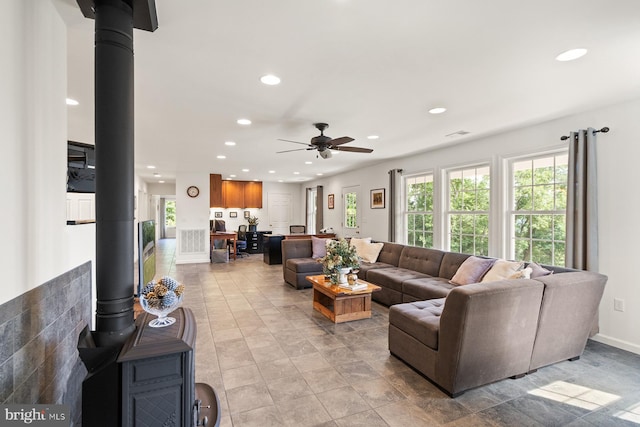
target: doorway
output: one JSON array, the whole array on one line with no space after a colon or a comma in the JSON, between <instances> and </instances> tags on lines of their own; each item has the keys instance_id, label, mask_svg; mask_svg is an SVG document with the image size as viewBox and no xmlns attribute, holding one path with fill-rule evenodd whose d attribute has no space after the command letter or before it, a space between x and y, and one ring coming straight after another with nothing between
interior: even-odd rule
<instances>
[{"instance_id":1,"label":"doorway","mask_svg":"<svg viewBox=\"0 0 640 427\"><path fill-rule=\"evenodd\" d=\"M342 235L346 237L359 237L362 212L361 206L357 203L360 201L360 186L351 186L342 188Z\"/></svg>"}]
</instances>

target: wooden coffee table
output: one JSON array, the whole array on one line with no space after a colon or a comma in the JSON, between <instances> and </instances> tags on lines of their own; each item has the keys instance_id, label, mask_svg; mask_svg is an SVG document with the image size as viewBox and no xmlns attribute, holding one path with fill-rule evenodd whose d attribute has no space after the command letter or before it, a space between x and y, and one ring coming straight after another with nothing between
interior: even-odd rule
<instances>
[{"instance_id":1,"label":"wooden coffee table","mask_svg":"<svg viewBox=\"0 0 640 427\"><path fill-rule=\"evenodd\" d=\"M307 276L306 279L313 284L313 308L318 311L335 323L339 323L356 320L371 318L371 296L372 292L379 291L381 287L362 280L358 279L358 283L363 283L367 285L366 289L353 291L334 285L323 275L318 275L314 276Z\"/></svg>"}]
</instances>

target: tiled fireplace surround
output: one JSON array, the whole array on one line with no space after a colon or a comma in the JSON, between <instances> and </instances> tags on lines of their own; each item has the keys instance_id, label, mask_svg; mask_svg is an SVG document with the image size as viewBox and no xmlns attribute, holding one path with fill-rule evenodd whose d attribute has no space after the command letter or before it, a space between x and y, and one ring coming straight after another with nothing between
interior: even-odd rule
<instances>
[{"instance_id":1,"label":"tiled fireplace surround","mask_svg":"<svg viewBox=\"0 0 640 427\"><path fill-rule=\"evenodd\" d=\"M91 324L91 262L87 262L5 303L0 306L0 403L53 403L70 405L74 425L80 425L81 409L81 386L87 372L79 357L77 347L79 334L84 327Z\"/></svg>"}]
</instances>

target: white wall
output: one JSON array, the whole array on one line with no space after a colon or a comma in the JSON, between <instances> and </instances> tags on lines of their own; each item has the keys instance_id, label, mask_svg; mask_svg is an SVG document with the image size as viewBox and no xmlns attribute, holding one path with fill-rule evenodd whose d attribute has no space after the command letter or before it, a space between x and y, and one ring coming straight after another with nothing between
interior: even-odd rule
<instances>
[{"instance_id":1,"label":"white wall","mask_svg":"<svg viewBox=\"0 0 640 427\"><path fill-rule=\"evenodd\" d=\"M4 209L0 210L0 221L3 225L3 243L0 247L0 268L5 275L3 291L0 295L1 304L95 257L95 230L93 225L66 226L66 175L67 107L65 103L67 71L66 59L66 28L55 7L47 0L8 0L3 3L3 11L0 15L0 27L3 42L0 46L0 58L3 77L0 81L0 134L3 152L3 166L0 170L0 182L3 183Z\"/></svg>"},{"instance_id":2,"label":"white wall","mask_svg":"<svg viewBox=\"0 0 640 427\"><path fill-rule=\"evenodd\" d=\"M185 172L178 172L176 178L176 264L209 262L209 218L210 214L209 179L209 173ZM201 229L203 233L201 240L202 245L196 245L202 248L196 251L191 250L191 244L187 250L185 247L186 242L183 238L183 232L193 232ZM199 195L194 198L188 196L186 192L187 188L193 185L199 188Z\"/></svg>"},{"instance_id":3,"label":"white wall","mask_svg":"<svg viewBox=\"0 0 640 427\"><path fill-rule=\"evenodd\" d=\"M368 203L369 189L387 188L387 208L389 203L387 170L401 167L404 175L419 172L432 171L438 174L445 168L486 160L493 165L492 183L500 183L500 166L505 158L566 146L559 138L573 130L589 127L600 128L607 125L612 130L607 134L598 134L598 170L600 262L600 272L609 276L600 308L600 333L596 336L597 340L640 354L640 295L640 284L635 269L640 232L636 228L637 216L640 211L640 199L637 195L637 187L640 183L640 146L637 142L640 134L640 99L601 108L552 121L427 152L385 162L366 168L308 183L304 186L323 185L325 194L324 225L336 227L341 221L340 196L342 187L360 184L365 205L360 236L383 240L387 239L387 209L371 210ZM492 256L505 256L503 248L498 244L503 236L500 223L491 234L495 244L491 247ZM504 193L498 184L492 193L492 208L502 209L501 199ZM325 197L332 193L336 194L336 210L327 210ZM625 312L613 311L613 298L623 299L625 303Z\"/></svg>"}]
</instances>

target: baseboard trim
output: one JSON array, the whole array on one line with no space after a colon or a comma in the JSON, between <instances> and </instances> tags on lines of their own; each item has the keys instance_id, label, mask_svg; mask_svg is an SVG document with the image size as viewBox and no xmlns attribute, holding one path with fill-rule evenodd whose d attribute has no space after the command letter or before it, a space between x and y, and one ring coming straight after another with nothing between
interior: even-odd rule
<instances>
[{"instance_id":1,"label":"baseboard trim","mask_svg":"<svg viewBox=\"0 0 640 427\"><path fill-rule=\"evenodd\" d=\"M640 345L634 344L626 341L611 337L603 335L599 333L594 336L589 338L595 341L628 351L640 355Z\"/></svg>"}]
</instances>

